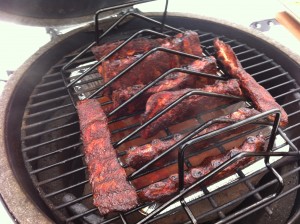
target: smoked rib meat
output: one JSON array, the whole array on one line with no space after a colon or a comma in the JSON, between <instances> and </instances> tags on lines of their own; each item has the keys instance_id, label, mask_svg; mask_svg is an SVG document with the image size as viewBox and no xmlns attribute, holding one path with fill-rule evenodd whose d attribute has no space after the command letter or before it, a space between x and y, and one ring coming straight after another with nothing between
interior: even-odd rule
<instances>
[{"instance_id":1,"label":"smoked rib meat","mask_svg":"<svg viewBox=\"0 0 300 224\"><path fill-rule=\"evenodd\" d=\"M161 51L157 51L149 55L145 59L135 66L120 78L114 81L108 88L110 88L104 93L108 95L112 91L118 89L124 89L129 86L140 84L146 84L153 80L165 72L172 68L179 67L190 64L193 60L186 57L180 56L173 54ZM179 51L191 54L198 56L202 56L202 50L200 46L200 41L197 33L192 31L187 31L183 33L180 33L173 37L168 38L159 46L161 47ZM105 83L107 82L116 76L123 70L141 57L141 55L133 55L133 56L115 60L106 60L98 67L98 71L102 76Z\"/></svg>"},{"instance_id":2,"label":"smoked rib meat","mask_svg":"<svg viewBox=\"0 0 300 224\"><path fill-rule=\"evenodd\" d=\"M136 169L153 159L169 148L177 142L181 140L184 137L180 134L175 134L173 138L169 140L165 140L163 141L158 139L154 139L151 143L140 146L134 146L130 148L124 158L125 163L130 166ZM244 120L255 115L259 115L257 114L261 113L254 109L245 108L241 108L236 111L228 115L218 117L225 122L216 123L203 130L194 137L197 137L206 134L225 127L232 123ZM246 127L246 125L238 129L234 129L231 131L217 136L214 138L221 139L235 133L239 133L243 131ZM197 148L206 146L211 143L215 139L209 139L201 142L197 144ZM170 156L168 154L168 159Z\"/></svg>"},{"instance_id":3,"label":"smoked rib meat","mask_svg":"<svg viewBox=\"0 0 300 224\"><path fill-rule=\"evenodd\" d=\"M153 136L160 130L178 122L186 120L190 117L194 116L202 111L208 110L224 104L226 104L232 101L232 99L229 99L218 97L199 95L191 95L191 96L177 104L177 105L162 115L157 119L153 122L148 125L141 131L141 137L146 138ZM159 112L165 108L173 102L185 94L196 89L182 89L184 90L170 91L165 91L154 94L148 99L145 112L142 117L142 123L144 123L152 118ZM207 85L197 90L208 92L228 95L237 96L243 96L238 80L232 79L227 81L218 81L212 85Z\"/></svg>"},{"instance_id":4,"label":"smoked rib meat","mask_svg":"<svg viewBox=\"0 0 300 224\"><path fill-rule=\"evenodd\" d=\"M126 175L125 171L118 162L116 153L111 143L107 120L98 100L94 99L90 99L77 102L77 109L79 117L81 133L83 144L86 164L87 164L89 175L89 180L92 187L93 195L93 201L95 206L98 207L100 214L103 215L116 211L126 211L137 206L137 195L135 190L126 179Z\"/></svg>"},{"instance_id":5,"label":"smoked rib meat","mask_svg":"<svg viewBox=\"0 0 300 224\"><path fill-rule=\"evenodd\" d=\"M216 54L218 59L222 64L229 74L233 77L240 80L242 88L246 94L252 101L257 109L262 112L269 111L267 110L278 108L281 112L281 117L280 126L286 126L288 122L288 116L284 109L278 104L272 96L265 88L258 84L252 76L246 72L240 63L230 46L217 38L214 41L214 46L216 50ZM268 117L272 120L274 120L274 116Z\"/></svg>"},{"instance_id":6,"label":"smoked rib meat","mask_svg":"<svg viewBox=\"0 0 300 224\"><path fill-rule=\"evenodd\" d=\"M141 54L161 45L162 44L167 40L165 39L160 38L154 39L147 38L141 37L143 38L137 38L130 41L120 49L114 53L111 57L108 58L108 60L113 60L120 59L139 54ZM106 43L105 44L98 46L93 46L91 50L96 58L98 60L107 55L125 41L116 41L118 42Z\"/></svg>"},{"instance_id":7,"label":"smoked rib meat","mask_svg":"<svg viewBox=\"0 0 300 224\"><path fill-rule=\"evenodd\" d=\"M146 102L151 95L158 92L176 90L189 87L190 88L202 87L205 85L214 83L216 79L198 76L182 72L176 72L170 74L158 83L151 87L140 96L131 103L127 105L126 111L130 113L138 110L142 110L145 106ZM216 60L214 57L206 57L202 59L193 61L190 65L184 67L188 70L205 73L212 74L216 74L217 71ZM116 108L138 92L147 85L140 84L138 85L130 86L124 89L120 89L113 91L112 96L113 108Z\"/></svg>"},{"instance_id":8,"label":"smoked rib meat","mask_svg":"<svg viewBox=\"0 0 300 224\"><path fill-rule=\"evenodd\" d=\"M185 171L184 176L184 183L186 187L194 183L202 177L206 175L213 170L237 154L243 152L255 152L262 151L264 147L265 141L264 137L261 135L255 136L249 136L240 147L233 148L225 153L227 154L222 154L206 158L200 165L196 167L189 170ZM178 192L178 187L179 181L178 174L173 174L166 179L152 184L144 188L138 192L138 196L140 200L145 201L159 201ZM254 160L254 158L250 157L244 157L235 162L228 166L211 178L204 183L209 184L215 182L228 176L234 173L237 168L240 168Z\"/></svg>"}]
</instances>

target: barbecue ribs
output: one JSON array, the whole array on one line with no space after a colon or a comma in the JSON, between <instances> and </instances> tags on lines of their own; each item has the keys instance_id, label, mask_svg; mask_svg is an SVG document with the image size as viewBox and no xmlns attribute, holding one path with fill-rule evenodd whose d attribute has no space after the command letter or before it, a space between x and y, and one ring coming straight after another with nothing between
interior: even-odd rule
<instances>
[{"instance_id":1,"label":"barbecue ribs","mask_svg":"<svg viewBox=\"0 0 300 224\"><path fill-rule=\"evenodd\" d=\"M120 165L117 160L116 153L111 143L107 120L98 100L94 99L90 99L77 102L77 107L82 135L85 158L89 173L89 179L93 192L94 205L98 207L100 213L104 215L114 211L126 211L136 206L137 204L137 195L134 188L127 182L125 170Z\"/></svg>"},{"instance_id":2,"label":"barbecue ribs","mask_svg":"<svg viewBox=\"0 0 300 224\"><path fill-rule=\"evenodd\" d=\"M230 159L237 154L243 152L257 152L263 150L265 141L262 135L255 136L249 136L240 147L229 150L225 155L223 154L206 158L201 164L200 166L193 168L189 170L184 172L184 181L186 187L194 183L198 180L203 177L226 161ZM179 181L178 174L173 174L166 179L152 184L139 191L138 194L139 199L143 201L157 201L161 200L178 192L178 187ZM209 184L224 178L234 173L237 168L240 168L254 160L254 158L250 157L245 157L240 159L232 164L228 166L211 178L206 181L205 184Z\"/></svg>"},{"instance_id":3,"label":"barbecue ribs","mask_svg":"<svg viewBox=\"0 0 300 224\"><path fill-rule=\"evenodd\" d=\"M146 84L153 80L165 72L172 68L179 67L190 64L193 60L189 59L189 58L161 51L156 51L147 57L120 78L114 81L108 88L105 92L105 94L110 94L112 90L120 89L124 89L129 86L140 84ZM179 51L199 56L202 56L202 48L201 50L198 34L192 31L185 31L187 32L178 34L174 37L170 38L166 38L164 42L159 46L161 47ZM123 70L141 57L141 55L133 55L135 56L127 57L122 59L112 60L114 61L108 60L104 61L98 68L99 73L103 75L104 82L107 82L119 74Z\"/></svg>"},{"instance_id":4,"label":"barbecue ribs","mask_svg":"<svg viewBox=\"0 0 300 224\"><path fill-rule=\"evenodd\" d=\"M159 39L141 38L137 38L132 40L125 45L111 56L107 59L112 60L120 59L139 54L141 54L161 45L162 44L166 41L166 39L158 38ZM92 47L91 51L92 51L97 60L101 60L101 58L107 55L125 41L117 41L117 42L102 44L104 45L96 46Z\"/></svg>"},{"instance_id":5,"label":"barbecue ribs","mask_svg":"<svg viewBox=\"0 0 300 224\"><path fill-rule=\"evenodd\" d=\"M233 100L224 98L207 96L201 95L191 95L191 96L177 104L177 105L158 118L153 122L148 125L141 131L141 137L146 138L153 136L160 130L178 122L186 120L190 117L195 115L202 111L203 111L215 108L217 106L227 104ZM166 91L154 94L148 99L145 112L142 117L142 124L154 117L158 113L172 103L185 94L196 89L182 89L184 90L172 91ZM207 85L199 90L207 92L214 93L237 96L242 96L242 92L239 85L239 81L233 79L226 81L218 81L213 85Z\"/></svg>"},{"instance_id":6,"label":"barbecue ribs","mask_svg":"<svg viewBox=\"0 0 300 224\"><path fill-rule=\"evenodd\" d=\"M288 122L288 116L284 109L280 106L266 89L257 83L253 77L245 71L234 53L230 46L226 44L222 41L217 38L214 41L214 46L217 52L216 53L217 57L220 61L224 67L231 76L240 80L241 82L241 86L244 91L247 95L252 101L257 109L262 112L269 111L267 110L278 108L281 112L281 117L280 126L286 126ZM268 118L271 120L275 120L273 115Z\"/></svg>"},{"instance_id":7,"label":"barbecue ribs","mask_svg":"<svg viewBox=\"0 0 300 224\"><path fill-rule=\"evenodd\" d=\"M140 146L135 146L130 148L127 152L126 156L124 157L125 163L134 168L137 169L146 163L159 155L163 152L170 148L171 146L180 141L184 137L180 134L175 134L172 139L163 141L158 139L152 140L151 143ZM236 111L228 115L223 116L219 117L224 122L216 123L203 130L194 137L197 137L206 134L225 127L231 124L231 123L241 121L253 116L259 114L258 110L246 108L241 108ZM202 142L197 144L197 148L205 147L216 139L217 140L233 134L242 132L247 127L245 126L238 129L234 129L231 131L217 136L212 139L202 141ZM171 155L168 155L169 160Z\"/></svg>"},{"instance_id":8,"label":"barbecue ribs","mask_svg":"<svg viewBox=\"0 0 300 224\"><path fill-rule=\"evenodd\" d=\"M127 107L126 111L130 113L135 111L144 109L147 100L152 94L164 91L176 90L189 87L190 88L202 87L208 84L212 84L216 81L212 78L208 78L185 73L181 72L176 72L169 75L155 85L151 87L147 90L140 96L131 103L126 106ZM112 96L113 108L116 108L127 100L133 96L143 88L146 86L141 84L139 85L130 86L124 89L120 89L113 91ZM196 60L192 63L186 67L186 69L194 71L206 73L211 74L216 74L217 70L216 63L216 59L213 57L207 57L200 60Z\"/></svg>"}]
</instances>

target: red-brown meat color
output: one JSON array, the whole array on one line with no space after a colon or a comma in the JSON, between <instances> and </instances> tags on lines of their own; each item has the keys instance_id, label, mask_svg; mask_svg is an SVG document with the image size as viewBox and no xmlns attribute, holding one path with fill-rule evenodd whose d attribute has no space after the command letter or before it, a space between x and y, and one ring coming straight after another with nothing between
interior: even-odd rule
<instances>
[{"instance_id":1,"label":"red-brown meat color","mask_svg":"<svg viewBox=\"0 0 300 224\"><path fill-rule=\"evenodd\" d=\"M169 126L175 123L186 120L190 117L195 115L203 111L211 109L224 104L227 104L233 100L219 97L206 96L202 95L192 95L178 104L167 112L159 117L159 118L145 127L141 132L142 138L147 138L156 134L160 130ZM143 116L142 122L144 123L152 118L159 112L185 94L195 89L182 89L184 90L172 91L166 91L154 94L148 99L145 112ZM209 85L197 90L201 90L205 92L215 93L229 95L238 96L242 96L242 92L240 88L239 83L237 80L232 79L227 81L218 81L213 85Z\"/></svg>"},{"instance_id":2,"label":"red-brown meat color","mask_svg":"<svg viewBox=\"0 0 300 224\"><path fill-rule=\"evenodd\" d=\"M120 165L117 160L116 153L111 143L107 120L98 100L94 99L90 99L77 102L77 108L82 136L85 158L89 173L89 180L92 187L94 203L94 205L98 207L100 213L103 215L116 211L126 211L136 206L137 204L137 195L134 188L127 182L125 170Z\"/></svg>"},{"instance_id":3,"label":"red-brown meat color","mask_svg":"<svg viewBox=\"0 0 300 224\"><path fill-rule=\"evenodd\" d=\"M253 77L244 70L236 56L230 46L226 44L222 41L218 39L214 39L214 46L217 51L217 57L221 62L224 67L231 76L240 80L242 89L244 90L247 95L252 101L257 109L262 112L269 111L267 110L278 108L281 112L281 117L280 126L286 126L288 122L288 116L284 109L280 106L266 89L257 83ZM274 116L268 117L272 120L274 120Z\"/></svg>"},{"instance_id":4,"label":"red-brown meat color","mask_svg":"<svg viewBox=\"0 0 300 224\"><path fill-rule=\"evenodd\" d=\"M140 146L136 146L132 147L128 150L126 155L124 159L127 164L132 167L137 169L146 163L159 155L168 149L177 142L181 140L183 136L179 134L175 134L173 139L163 141L158 139L153 140L151 143ZM210 126L199 133L195 137L203 135L225 127L231 124L231 122L236 122L244 120L255 115L259 114L258 110L245 108L241 108L236 111L228 115L220 117L224 122L220 123L216 123ZM221 139L225 137L233 134L242 132L246 127L246 125L238 129L234 129L229 132L225 132L224 134L216 136L217 139ZM197 148L204 147L210 143L214 141L214 139L209 139L197 144ZM226 120L229 123L225 123ZM168 154L168 159L170 156Z\"/></svg>"},{"instance_id":5,"label":"red-brown meat color","mask_svg":"<svg viewBox=\"0 0 300 224\"><path fill-rule=\"evenodd\" d=\"M144 60L129 71L122 77L112 83L107 91L105 91L105 94L108 94L112 91L118 89L125 89L126 87L138 84L146 84L153 80L165 72L172 68L179 67L190 64L193 60L173 54L167 53L168 52L157 51L145 58ZM192 31L186 31L185 33L181 33L172 38L168 38L159 46L161 47L184 52L199 56L202 56L202 48L201 50L198 34ZM137 60L142 55L136 55L126 58L114 60L113 61L109 60L103 62L98 68L99 73L101 74L105 82L107 82L120 73L124 69Z\"/></svg>"},{"instance_id":6,"label":"red-brown meat color","mask_svg":"<svg viewBox=\"0 0 300 224\"><path fill-rule=\"evenodd\" d=\"M202 177L206 175L211 171L240 152L253 152L262 151L265 141L262 135L255 136L249 136L241 146L237 148L233 148L225 154L221 154L217 156L208 157L202 162L200 166L191 169L185 172L184 176L184 180L185 186L188 186L200 179ZM159 182L154 183L141 190L138 194L140 200L145 201L158 201L177 193L179 181L178 174L173 174L166 179ZM210 179L206 181L206 185L207 184L214 182L233 174L236 168L240 168L254 160L254 158L250 157L245 157L228 166Z\"/></svg>"},{"instance_id":7,"label":"red-brown meat color","mask_svg":"<svg viewBox=\"0 0 300 224\"><path fill-rule=\"evenodd\" d=\"M176 90L189 87L190 88L202 87L205 85L214 83L215 79L211 78L207 78L181 72L177 72L169 75L155 85L150 88L140 96L131 103L127 105L125 111L131 113L140 110L144 109L146 102L151 95L158 92ZM120 89L113 91L112 96L113 108L116 108L138 92L146 85L141 84L139 85L130 86L124 89ZM211 74L216 74L217 70L216 63L216 59L212 57L208 57L201 60L196 60L185 68L189 70Z\"/></svg>"}]
</instances>

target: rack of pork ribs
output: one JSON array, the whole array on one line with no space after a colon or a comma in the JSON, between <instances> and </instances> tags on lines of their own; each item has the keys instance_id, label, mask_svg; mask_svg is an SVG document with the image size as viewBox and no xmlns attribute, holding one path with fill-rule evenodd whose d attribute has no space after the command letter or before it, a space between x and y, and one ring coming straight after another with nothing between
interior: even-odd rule
<instances>
[{"instance_id":1,"label":"rack of pork ribs","mask_svg":"<svg viewBox=\"0 0 300 224\"><path fill-rule=\"evenodd\" d=\"M221 122L211 125L192 137L198 137L223 128L235 122L241 121L272 109L279 109L281 113L280 126L288 125L287 114L268 92L253 79L242 67L230 46L218 39L213 40L217 57L203 55L198 34L192 31L187 31L171 37L157 39L141 38L134 39L99 65L98 70L106 84L133 63L139 60L144 53L156 47L161 47L193 55L197 58L186 57L163 51L156 51L145 58L142 62L138 63L123 76L114 81L103 91L104 95L110 97L113 102L111 107L102 108L98 99L87 99L77 102L77 106L86 164L88 168L89 178L93 193L94 205L98 207L101 216L116 211L120 212L129 210L146 201L159 201L178 192L178 173L174 173L165 179L151 184L136 192L135 188L127 178L125 170L121 165L111 141L111 135L108 126L108 119L112 111L124 104L118 115L124 113L132 113L138 110L144 110L141 119L141 125L147 125L138 132L145 139L153 136L161 130L196 115L202 111L206 111L242 98L247 98L251 100L255 109L243 108L221 117ZM187 169L184 173L184 186L189 186L235 155L241 152L258 152L263 150L265 141L262 135L249 136L242 144L231 149L222 154L202 158L202 162L198 166ZM180 134L175 134L173 138L168 140L155 139L146 145L130 147L122 159L122 164L137 169L162 154L171 151L185 142L188 137ZM253 157L245 157L230 165L205 183L210 184L232 174L236 169L247 165L254 160ZM91 49L98 61L119 45L122 41L96 46ZM196 144L198 149L206 146L217 138L221 139L229 135L238 134L245 126L238 129L234 129L225 134L221 134L208 140L204 140ZM217 60L231 77L227 80L218 80ZM180 68L169 74L165 73L174 68ZM269 115L268 119L274 122L274 115ZM204 76L195 75L198 71ZM162 79L161 74L167 74ZM149 85L154 79L156 82ZM129 103L133 96L134 100Z\"/></svg>"}]
</instances>

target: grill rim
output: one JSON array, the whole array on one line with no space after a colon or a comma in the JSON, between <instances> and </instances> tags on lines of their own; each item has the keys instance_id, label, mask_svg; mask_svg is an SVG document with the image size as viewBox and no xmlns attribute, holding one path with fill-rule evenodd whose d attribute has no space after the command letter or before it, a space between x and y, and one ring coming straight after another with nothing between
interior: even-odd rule
<instances>
[{"instance_id":1,"label":"grill rim","mask_svg":"<svg viewBox=\"0 0 300 224\"><path fill-rule=\"evenodd\" d=\"M8 118L10 116L9 112L13 110L12 103L16 96L17 90L26 76L26 73L30 72L34 63L44 56L57 45L64 42L67 38L72 38L77 34L90 28L92 28L92 24L88 24L85 26L74 30L62 36L47 44L39 50L24 63L14 74L8 81L0 98L3 103L0 109L0 113L5 115L0 117L0 168L2 171L0 178L2 185L0 192L11 213L15 216L18 221L22 223L32 223L37 220L44 223L52 223L48 216L41 211L35 204L35 203L24 190L16 175L15 177L14 169L11 165L11 159L9 153L8 131L9 127ZM300 63L300 56L286 47L274 40L255 30L230 22L210 17L202 16L195 14L175 12L170 12L167 16L174 17L180 17L203 20L211 23L215 23L238 31L242 31L247 35L257 38L274 49L278 50L295 63L299 65ZM146 16L161 16L161 13L145 13ZM24 211L23 207L30 208L30 213Z\"/></svg>"},{"instance_id":2,"label":"grill rim","mask_svg":"<svg viewBox=\"0 0 300 224\"><path fill-rule=\"evenodd\" d=\"M0 108L0 113L4 115L0 117L0 167L1 171L0 179L2 186L0 192L8 208L10 213L12 213L18 222L23 223L33 223L37 220L43 223L54 223L36 204L24 189L17 177L16 177L10 156L8 152L9 148L8 137L8 118L10 111L13 111L12 102L15 99L17 90L24 80L26 75L28 76L33 64L45 56L56 46L84 30L92 28L90 23L88 25L74 30L48 43L42 47L21 65L10 78L4 88L0 100L3 104ZM32 212L28 213L23 208L27 208ZM29 95L27 101L29 100Z\"/></svg>"}]
</instances>

